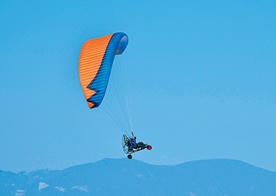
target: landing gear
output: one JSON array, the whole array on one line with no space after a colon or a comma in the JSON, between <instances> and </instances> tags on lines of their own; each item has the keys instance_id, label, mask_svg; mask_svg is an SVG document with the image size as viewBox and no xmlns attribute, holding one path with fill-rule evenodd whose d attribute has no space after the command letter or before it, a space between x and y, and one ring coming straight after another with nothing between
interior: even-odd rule
<instances>
[{"instance_id":1,"label":"landing gear","mask_svg":"<svg viewBox=\"0 0 276 196\"><path fill-rule=\"evenodd\" d=\"M128 155L127 156L128 159L132 159L132 155L130 154Z\"/></svg>"}]
</instances>

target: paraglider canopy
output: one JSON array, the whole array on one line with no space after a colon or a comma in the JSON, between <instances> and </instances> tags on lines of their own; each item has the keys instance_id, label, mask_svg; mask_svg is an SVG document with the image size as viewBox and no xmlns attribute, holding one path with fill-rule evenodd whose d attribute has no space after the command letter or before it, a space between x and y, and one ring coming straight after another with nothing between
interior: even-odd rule
<instances>
[{"instance_id":1,"label":"paraglider canopy","mask_svg":"<svg viewBox=\"0 0 276 196\"><path fill-rule=\"evenodd\" d=\"M97 38L89 40L83 44L80 54L79 65L79 76L82 87L83 92L85 96L87 102L90 108L98 107L101 103L105 94L113 62L115 56L123 53L128 43L128 38L126 34L120 32Z\"/></svg>"}]
</instances>

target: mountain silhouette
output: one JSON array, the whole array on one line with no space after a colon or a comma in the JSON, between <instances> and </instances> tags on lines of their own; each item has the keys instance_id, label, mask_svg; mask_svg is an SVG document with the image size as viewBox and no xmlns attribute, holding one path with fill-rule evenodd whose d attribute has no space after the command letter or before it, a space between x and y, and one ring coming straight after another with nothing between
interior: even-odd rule
<instances>
[{"instance_id":1,"label":"mountain silhouette","mask_svg":"<svg viewBox=\"0 0 276 196\"><path fill-rule=\"evenodd\" d=\"M211 196L242 196L244 195L253 196L267 195L276 196L276 172L266 170L240 161L234 160L219 159L192 161L172 166L156 165L147 164L137 160L119 159L104 159L97 162L74 166L63 170L41 170L30 172L13 173L13 172L0 171L0 195L78 195L158 195Z\"/></svg>"}]
</instances>

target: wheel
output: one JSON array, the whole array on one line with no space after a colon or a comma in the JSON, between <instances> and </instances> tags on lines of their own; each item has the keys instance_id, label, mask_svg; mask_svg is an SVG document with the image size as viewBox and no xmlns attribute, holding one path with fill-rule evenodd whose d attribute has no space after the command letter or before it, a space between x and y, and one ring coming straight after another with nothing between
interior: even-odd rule
<instances>
[{"instance_id":1,"label":"wheel","mask_svg":"<svg viewBox=\"0 0 276 196\"><path fill-rule=\"evenodd\" d=\"M152 149L152 146L151 145L147 145L147 149L150 150Z\"/></svg>"},{"instance_id":2,"label":"wheel","mask_svg":"<svg viewBox=\"0 0 276 196\"><path fill-rule=\"evenodd\" d=\"M128 159L132 159L132 155L129 154L127 157Z\"/></svg>"}]
</instances>

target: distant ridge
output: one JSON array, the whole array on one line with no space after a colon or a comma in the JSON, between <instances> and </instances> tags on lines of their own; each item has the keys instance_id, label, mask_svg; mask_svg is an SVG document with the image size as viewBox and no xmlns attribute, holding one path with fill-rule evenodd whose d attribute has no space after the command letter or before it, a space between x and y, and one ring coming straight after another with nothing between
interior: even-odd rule
<instances>
[{"instance_id":1,"label":"distant ridge","mask_svg":"<svg viewBox=\"0 0 276 196\"><path fill-rule=\"evenodd\" d=\"M269 171L237 160L217 159L193 161L172 166L158 165L152 165L135 160L121 159L104 159L97 162L74 166L63 170L41 170L30 172L24 172L16 173L0 171L0 195L131 195L149 195L185 195L192 196L239 195L259 196L262 195L276 195L276 172Z\"/></svg>"}]
</instances>

